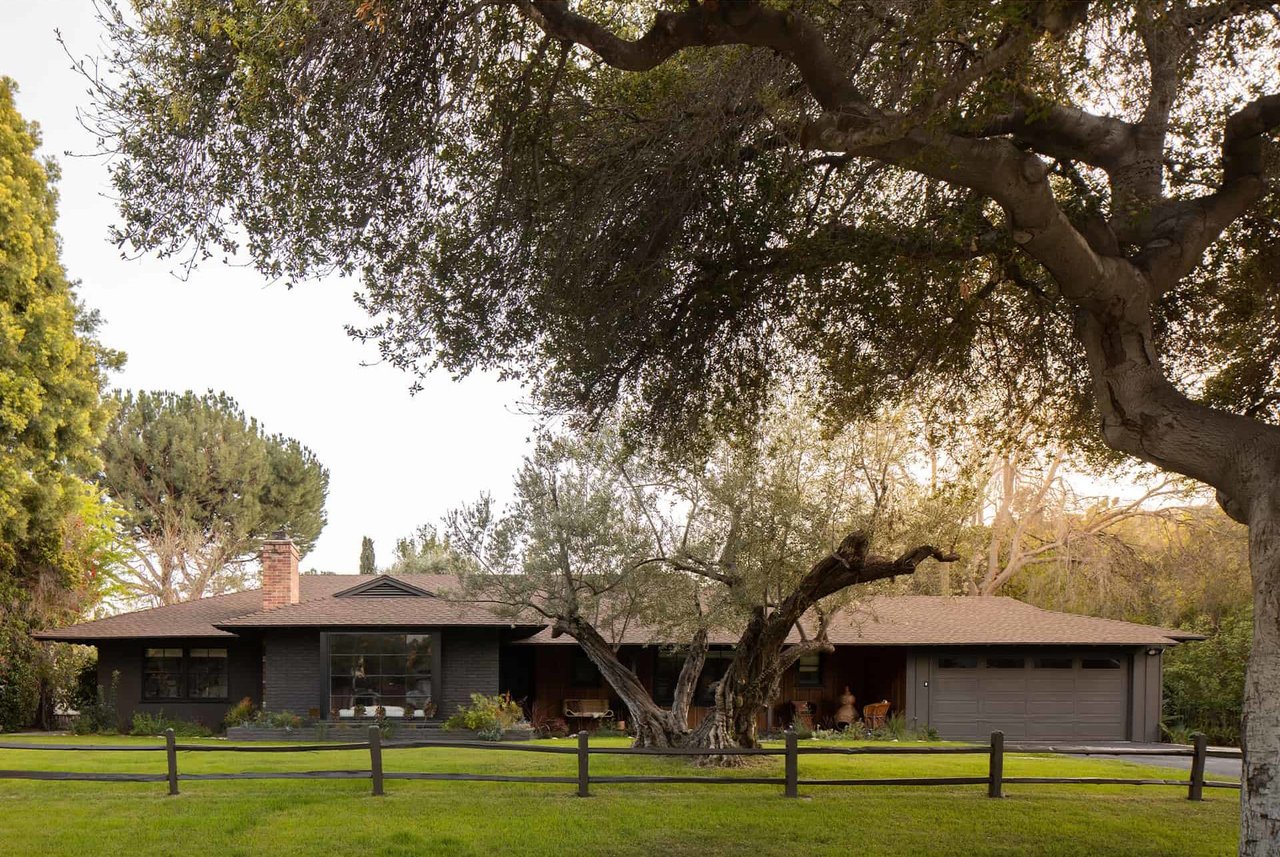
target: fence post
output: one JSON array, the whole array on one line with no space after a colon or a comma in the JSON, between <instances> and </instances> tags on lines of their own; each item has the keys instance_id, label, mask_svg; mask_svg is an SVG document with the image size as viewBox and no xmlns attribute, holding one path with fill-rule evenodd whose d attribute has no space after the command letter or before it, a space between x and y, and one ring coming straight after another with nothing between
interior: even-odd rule
<instances>
[{"instance_id":1,"label":"fence post","mask_svg":"<svg viewBox=\"0 0 1280 857\"><path fill-rule=\"evenodd\" d=\"M1207 749L1207 735L1198 732L1193 734L1194 754L1192 758L1192 762L1188 792L1188 800L1197 801L1203 800L1203 790L1205 778L1205 772Z\"/></svg>"},{"instance_id":2,"label":"fence post","mask_svg":"<svg viewBox=\"0 0 1280 857\"><path fill-rule=\"evenodd\" d=\"M371 763L372 795L377 796L384 795L381 737L379 726L370 726L368 739Z\"/></svg>"},{"instance_id":3,"label":"fence post","mask_svg":"<svg viewBox=\"0 0 1280 857\"><path fill-rule=\"evenodd\" d=\"M165 730L168 787L170 795L179 795L176 743L174 730L170 728Z\"/></svg>"},{"instance_id":4,"label":"fence post","mask_svg":"<svg viewBox=\"0 0 1280 857\"><path fill-rule=\"evenodd\" d=\"M785 732L785 787L784 796L790 798L798 798L798 738L794 727L789 727Z\"/></svg>"},{"instance_id":5,"label":"fence post","mask_svg":"<svg viewBox=\"0 0 1280 857\"><path fill-rule=\"evenodd\" d=\"M991 733L990 742L988 797L993 798L1003 798L1004 733L998 730Z\"/></svg>"},{"instance_id":6,"label":"fence post","mask_svg":"<svg viewBox=\"0 0 1280 857\"><path fill-rule=\"evenodd\" d=\"M589 751L588 747L589 733L584 730L578 733L577 755L578 767L578 784L577 797L589 797Z\"/></svg>"}]
</instances>

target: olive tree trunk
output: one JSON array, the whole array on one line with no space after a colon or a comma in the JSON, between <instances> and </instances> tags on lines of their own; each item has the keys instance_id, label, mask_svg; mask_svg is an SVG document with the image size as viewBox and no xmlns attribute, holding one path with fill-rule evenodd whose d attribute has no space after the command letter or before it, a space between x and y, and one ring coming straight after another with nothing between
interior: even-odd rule
<instances>
[{"instance_id":1,"label":"olive tree trunk","mask_svg":"<svg viewBox=\"0 0 1280 857\"><path fill-rule=\"evenodd\" d=\"M815 563L787 597L771 609L757 608L735 647L734 656L716 690L713 709L696 729L687 728L688 707L705 659L708 639L705 629L696 633L681 671L671 710L658 706L635 672L620 661L614 647L587 621L579 616L557 619L552 633L572 635L627 707L639 747L693 747L711 749L757 746L757 717L771 699L775 699L782 674L805 652L831 649L820 626L814 638L789 645L787 639L797 624L820 600L856 584L913 573L921 561L931 558L947 562L957 559L931 546L920 546L894 560L868 555L868 538L859 532L846 537L835 551ZM712 760L730 764L742 758L728 756Z\"/></svg>"}]
</instances>

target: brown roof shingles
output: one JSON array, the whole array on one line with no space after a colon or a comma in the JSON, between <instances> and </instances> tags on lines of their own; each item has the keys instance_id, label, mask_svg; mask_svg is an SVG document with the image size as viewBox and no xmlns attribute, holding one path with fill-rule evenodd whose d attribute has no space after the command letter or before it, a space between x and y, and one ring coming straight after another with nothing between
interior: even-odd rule
<instances>
[{"instance_id":1,"label":"brown roof shingles","mask_svg":"<svg viewBox=\"0 0 1280 857\"><path fill-rule=\"evenodd\" d=\"M479 604L461 603L432 595L380 597L334 596L360 582L357 575L302 575L299 603L263 612L260 589L205 598L197 601L132 612L36 634L39 639L82 642L130 638L231 637L238 630L298 627L510 626L514 623ZM856 607L837 614L828 632L833 643L842 645L1151 645L1164 646L1196 635L1151 626L1044 610L1007 597L876 596ZM431 593L443 593L457 582L449 575L403 575L396 578ZM620 642L642 644L665 642L644 628L632 628ZM530 644L575 642L567 636L553 639L547 628L522 641ZM713 636L713 643L732 644L738 635L723 631ZM543 624L530 620L525 628Z\"/></svg>"},{"instance_id":2,"label":"brown roof shingles","mask_svg":"<svg viewBox=\"0 0 1280 857\"><path fill-rule=\"evenodd\" d=\"M892 646L897 645L1101 645L1164 646L1198 636L1185 632L1120 621L1045 610L1008 597L990 596L878 596L833 616L828 632L831 642L840 645ZM642 644L657 642L646 629L631 627L619 643ZM575 643L566 635L554 639L548 629L519 642L524 644ZM722 632L712 634L712 644L730 645L739 641L736 634ZM794 643L801 638L794 630L788 639Z\"/></svg>"}]
</instances>

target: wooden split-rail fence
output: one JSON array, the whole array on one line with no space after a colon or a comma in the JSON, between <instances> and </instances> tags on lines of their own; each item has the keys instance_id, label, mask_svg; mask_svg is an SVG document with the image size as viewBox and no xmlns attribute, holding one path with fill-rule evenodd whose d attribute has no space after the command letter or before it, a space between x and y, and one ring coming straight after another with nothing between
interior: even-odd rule
<instances>
[{"instance_id":1,"label":"wooden split-rail fence","mask_svg":"<svg viewBox=\"0 0 1280 857\"><path fill-rule=\"evenodd\" d=\"M539 742L529 744L419 740L384 743L377 727L370 727L368 741L298 745L178 744L172 730L166 730L164 745L128 745L0 743L0 750L73 751L163 751L167 757L166 773L105 773L0 769L0 779L117 782L167 782L169 795L178 795L180 781L271 779L371 779L373 796L384 795L386 780L472 781L576 785L577 796L588 797L592 784L749 784L782 786L785 797L798 798L800 787L905 785L910 786L986 785L989 798L1002 797L1007 784L1096 784L1186 786L1188 800L1202 800L1205 788L1240 789L1239 782L1206 780L1205 759L1212 757L1241 759L1240 749L1209 749L1204 735L1195 734L1193 746L1165 748L1005 744L1003 732L992 732L988 745L926 746L871 745L844 747L825 745L801 746L794 731L787 731L783 748L727 748L723 749L590 747L587 732L578 733L576 747ZM577 776L525 775L385 771L382 751L406 748L456 748L577 755ZM799 756L813 755L949 755L954 754L988 755L987 776L799 779ZM1005 776L1004 759L1008 752L1072 756L1116 755L1190 757L1191 765L1188 779L1148 778ZM668 756L784 756L784 777L691 775L591 775L591 755ZM178 752L286 753L367 749L370 761L368 770L274 771L227 773L179 773Z\"/></svg>"}]
</instances>

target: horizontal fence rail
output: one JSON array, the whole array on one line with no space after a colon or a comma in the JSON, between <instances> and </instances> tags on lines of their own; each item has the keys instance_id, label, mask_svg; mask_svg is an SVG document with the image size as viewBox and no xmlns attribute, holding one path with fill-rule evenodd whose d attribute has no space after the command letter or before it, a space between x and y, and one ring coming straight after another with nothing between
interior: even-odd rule
<instances>
[{"instance_id":1,"label":"horizontal fence rail","mask_svg":"<svg viewBox=\"0 0 1280 857\"><path fill-rule=\"evenodd\" d=\"M921 746L800 747L795 731L787 730L783 747L681 748L590 747L587 732L578 732L576 746L501 743L474 741L420 740L384 742L378 727L370 727L368 741L358 742L262 746L177 743L172 729L166 731L164 745L38 744L0 741L0 750L165 752L166 773L105 773L0 769L0 779L112 782L168 782L169 795L179 794L179 782L284 779L369 779L375 796L385 794L385 780L456 781L576 785L578 796L589 797L591 784L661 784L782 785L785 797L798 797L800 787L901 785L914 786L987 785L989 798L1003 797L1005 784L1161 785L1187 787L1187 800L1202 800L1204 788L1240 789L1238 782L1205 779L1206 758L1243 758L1240 749L1208 748L1205 735L1195 734L1193 746L1165 748L1005 743L1003 732L993 732L987 745ZM577 775L514 775L449 772L396 772L383 770L383 751L410 748L451 748L568 755L577 757ZM800 779L798 757L808 755L964 755L988 755L988 775L961 776ZM1004 759L1008 753L1073 756L1113 755L1190 757L1191 769L1188 779L1100 777L1004 776ZM741 756L783 756L784 776L591 775L591 755L714 757ZM371 761L368 769L218 773L179 773L178 752L286 753L367 750Z\"/></svg>"}]
</instances>

